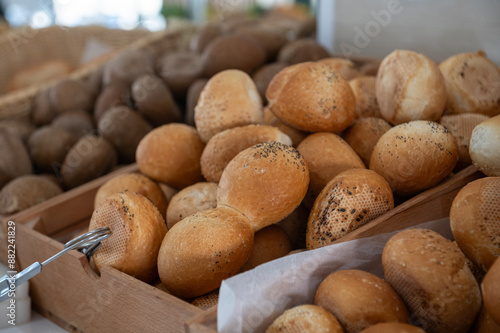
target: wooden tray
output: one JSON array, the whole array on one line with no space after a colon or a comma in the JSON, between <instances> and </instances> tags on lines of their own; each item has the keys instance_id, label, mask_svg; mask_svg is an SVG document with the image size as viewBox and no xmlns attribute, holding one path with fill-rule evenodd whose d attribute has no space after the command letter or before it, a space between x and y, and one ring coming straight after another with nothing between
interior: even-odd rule
<instances>
[{"instance_id":1,"label":"wooden tray","mask_svg":"<svg viewBox=\"0 0 500 333\"><path fill-rule=\"evenodd\" d=\"M338 240L335 243L374 236L379 234L392 232L430 221L439 219L444 217L448 217L452 202L455 197L462 187L470 182L485 176L473 166L470 166L435 187L424 192L410 199L381 216ZM191 333L217 333L217 307L214 307L196 315L186 323L186 332Z\"/></svg>"}]
</instances>

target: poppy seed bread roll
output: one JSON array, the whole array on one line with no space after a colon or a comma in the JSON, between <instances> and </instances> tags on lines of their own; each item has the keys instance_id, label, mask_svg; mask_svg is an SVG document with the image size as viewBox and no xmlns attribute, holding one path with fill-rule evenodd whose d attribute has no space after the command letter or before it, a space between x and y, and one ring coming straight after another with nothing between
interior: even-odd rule
<instances>
[{"instance_id":1,"label":"poppy seed bread roll","mask_svg":"<svg viewBox=\"0 0 500 333\"><path fill-rule=\"evenodd\" d=\"M167 232L166 224L158 209L149 199L139 194L125 192L115 194L105 199L93 212L89 227L89 231L106 226L111 229L111 236L102 242L102 245L92 257L98 270L105 266L111 266L125 273L147 282L154 280L158 275L157 265L156 261L162 240Z\"/></svg>"},{"instance_id":2,"label":"poppy seed bread roll","mask_svg":"<svg viewBox=\"0 0 500 333\"><path fill-rule=\"evenodd\" d=\"M177 296L184 298L190 298L200 296L218 288L223 280L238 273L241 268L248 259L252 250L254 236L251 225L246 217L234 209L227 207L219 207L191 215L174 225L164 238L158 256L158 271L162 282L168 290Z\"/></svg>"},{"instance_id":3,"label":"poppy seed bread roll","mask_svg":"<svg viewBox=\"0 0 500 333\"><path fill-rule=\"evenodd\" d=\"M266 329L265 333L294 333L298 332L307 333L344 333L344 330L336 318L331 313L319 306L308 304L303 304L289 309L275 319L271 325Z\"/></svg>"},{"instance_id":4,"label":"poppy seed bread roll","mask_svg":"<svg viewBox=\"0 0 500 333\"><path fill-rule=\"evenodd\" d=\"M402 50L396 50L384 58L377 73L376 86L376 94L378 103L382 116L393 125L400 124L414 120L425 120L436 121L440 118L444 111L447 97L445 83L443 76L437 65L427 57L423 55L412 51Z\"/></svg>"},{"instance_id":5,"label":"poppy seed bread roll","mask_svg":"<svg viewBox=\"0 0 500 333\"><path fill-rule=\"evenodd\" d=\"M450 211L450 225L457 244L461 250L473 263L484 271L487 271L492 265L496 258L500 256L500 177L486 177L471 182L462 188L454 199Z\"/></svg>"},{"instance_id":6,"label":"poppy seed bread roll","mask_svg":"<svg viewBox=\"0 0 500 333\"><path fill-rule=\"evenodd\" d=\"M194 116L196 127L202 140L206 143L212 137L223 130L240 126L252 124L259 124L263 122L262 105L262 101L255 85L251 78L244 72L237 70L227 70L217 74L211 78L203 89L197 103Z\"/></svg>"},{"instance_id":7,"label":"poppy seed bread roll","mask_svg":"<svg viewBox=\"0 0 500 333\"><path fill-rule=\"evenodd\" d=\"M306 246L309 250L329 245L333 242L388 211L394 207L393 195L389 185L382 176L371 170L361 169L352 169L340 173L329 182L318 196L311 211L308 222L306 238Z\"/></svg>"},{"instance_id":8,"label":"poppy seed bread roll","mask_svg":"<svg viewBox=\"0 0 500 333\"><path fill-rule=\"evenodd\" d=\"M433 186L450 174L458 160L458 149L455 139L448 129L436 123L428 121L413 121L405 124L398 125L390 129L381 136L374 148L370 161L370 169L383 176L396 194L405 196L414 194Z\"/></svg>"},{"instance_id":9,"label":"poppy seed bread roll","mask_svg":"<svg viewBox=\"0 0 500 333\"><path fill-rule=\"evenodd\" d=\"M281 220L293 212L303 199L307 190L309 182L309 171L300 153L293 147L277 142L266 142L246 149L238 154L225 168L219 183L217 195L218 206L229 206L241 212L250 220L253 230L257 231Z\"/></svg>"},{"instance_id":10,"label":"poppy seed bread roll","mask_svg":"<svg viewBox=\"0 0 500 333\"><path fill-rule=\"evenodd\" d=\"M218 133L208 141L203 151L200 162L202 173L206 180L210 182L219 182L221 176L226 166L237 154L245 149L257 144L270 141L276 141L288 145L292 145L291 139L285 134L275 127L262 125L247 125L226 130Z\"/></svg>"},{"instance_id":11,"label":"poppy seed bread roll","mask_svg":"<svg viewBox=\"0 0 500 333\"><path fill-rule=\"evenodd\" d=\"M325 64L311 62L307 62L287 67L278 73L270 83L266 93L270 110L281 120L285 123L303 131L316 132L339 132L348 127L356 115L356 101L350 85L340 75Z\"/></svg>"},{"instance_id":12,"label":"poppy seed bread roll","mask_svg":"<svg viewBox=\"0 0 500 333\"><path fill-rule=\"evenodd\" d=\"M432 230L422 229L409 229L396 234L386 243L382 255L382 261L384 273L387 282L396 290L408 307L414 321L418 323L428 333L467 332L473 323L475 318L481 307L481 296L479 287L465 260L465 256L460 251L452 242Z\"/></svg>"}]
</instances>

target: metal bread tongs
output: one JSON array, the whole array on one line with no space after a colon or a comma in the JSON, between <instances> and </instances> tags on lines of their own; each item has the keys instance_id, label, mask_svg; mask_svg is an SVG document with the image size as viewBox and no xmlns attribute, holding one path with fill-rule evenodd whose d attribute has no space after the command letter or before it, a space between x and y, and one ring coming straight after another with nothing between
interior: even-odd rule
<instances>
[{"instance_id":1,"label":"metal bread tongs","mask_svg":"<svg viewBox=\"0 0 500 333\"><path fill-rule=\"evenodd\" d=\"M100 246L102 241L111 235L111 230L107 227L103 227L88 232L66 243L63 250L41 263L37 262L34 263L25 269L15 275L10 275L8 274L0 278L0 302L6 301L9 297L10 286L14 283L16 287L24 283L41 272L42 267L44 266L68 252L75 249L86 255L88 260Z\"/></svg>"}]
</instances>

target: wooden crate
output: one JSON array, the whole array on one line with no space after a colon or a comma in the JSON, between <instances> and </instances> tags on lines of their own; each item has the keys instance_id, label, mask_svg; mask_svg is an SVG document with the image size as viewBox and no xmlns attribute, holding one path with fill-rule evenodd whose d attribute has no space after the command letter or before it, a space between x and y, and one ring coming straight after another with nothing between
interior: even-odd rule
<instances>
[{"instance_id":1,"label":"wooden crate","mask_svg":"<svg viewBox=\"0 0 500 333\"><path fill-rule=\"evenodd\" d=\"M470 182L485 176L473 166L470 166L438 185L410 199L360 228L348 234L335 242L336 243L378 235L384 233L388 233L404 229L419 224L449 216L449 212L453 200L462 187ZM186 332L191 333L217 333L217 308L214 307L196 315L186 323Z\"/></svg>"}]
</instances>

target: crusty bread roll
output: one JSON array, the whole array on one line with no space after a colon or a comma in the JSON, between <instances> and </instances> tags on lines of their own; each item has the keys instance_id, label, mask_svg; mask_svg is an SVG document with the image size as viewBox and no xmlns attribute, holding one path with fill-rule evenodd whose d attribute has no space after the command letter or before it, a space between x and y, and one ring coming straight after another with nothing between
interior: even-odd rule
<instances>
[{"instance_id":1,"label":"crusty bread roll","mask_svg":"<svg viewBox=\"0 0 500 333\"><path fill-rule=\"evenodd\" d=\"M450 211L450 225L457 244L465 255L476 265L486 272L489 269L497 257L500 257L500 177L486 177L472 182L463 187L454 199Z\"/></svg>"},{"instance_id":2,"label":"crusty bread roll","mask_svg":"<svg viewBox=\"0 0 500 333\"><path fill-rule=\"evenodd\" d=\"M165 196L157 184L144 175L136 173L119 175L109 180L100 187L97 192L94 199L94 209L98 207L105 199L113 194L121 192L128 192L140 194L150 199L158 209L165 219L168 202Z\"/></svg>"},{"instance_id":3,"label":"crusty bread roll","mask_svg":"<svg viewBox=\"0 0 500 333\"><path fill-rule=\"evenodd\" d=\"M395 193L399 195L412 195L433 186L446 177L454 168L458 160L458 150L456 142L452 134L444 127L436 123L428 121L414 121L399 125L390 129L381 136L374 148L370 161L370 168L384 177L388 182Z\"/></svg>"},{"instance_id":4,"label":"crusty bread roll","mask_svg":"<svg viewBox=\"0 0 500 333\"><path fill-rule=\"evenodd\" d=\"M292 250L291 241L287 234L279 225L273 224L256 232L254 236L254 242L252 252L249 258L245 264L241 269L242 272L250 270L260 265L287 255Z\"/></svg>"},{"instance_id":5,"label":"crusty bread roll","mask_svg":"<svg viewBox=\"0 0 500 333\"><path fill-rule=\"evenodd\" d=\"M209 209L214 209L217 205L217 184L210 182L200 182L187 187L176 193L171 199L166 212L166 219L168 228L171 229L175 224L189 215Z\"/></svg>"},{"instance_id":6,"label":"crusty bread roll","mask_svg":"<svg viewBox=\"0 0 500 333\"><path fill-rule=\"evenodd\" d=\"M158 271L162 282L168 290L177 296L184 298L196 297L205 294L218 288L223 280L236 274L248 259L252 249L254 236L251 225L246 217L234 209L227 207L216 207L218 208L203 211L189 216L174 225L164 238L158 256Z\"/></svg>"},{"instance_id":7,"label":"crusty bread roll","mask_svg":"<svg viewBox=\"0 0 500 333\"><path fill-rule=\"evenodd\" d=\"M277 58L278 62L282 62L287 63L291 65L309 61L314 61L325 58L329 57L328 51L321 45L313 39L306 38L289 42L282 47L279 52Z\"/></svg>"},{"instance_id":8,"label":"crusty bread roll","mask_svg":"<svg viewBox=\"0 0 500 333\"><path fill-rule=\"evenodd\" d=\"M110 266L146 282L152 281L158 276L157 263L157 258L161 243L167 231L165 222L157 207L148 198L136 193L125 192L112 195L106 198L93 212L89 227L89 231L106 226L110 228L112 233L110 237L102 242L102 246L92 255L98 270L105 266Z\"/></svg>"},{"instance_id":9,"label":"crusty bread roll","mask_svg":"<svg viewBox=\"0 0 500 333\"><path fill-rule=\"evenodd\" d=\"M265 125L269 125L278 128L282 132L289 136L292 141L292 146L297 147L300 143L307 135L307 133L297 129L284 123L271 112L268 107L265 107L263 111L264 123Z\"/></svg>"},{"instance_id":10,"label":"crusty bread roll","mask_svg":"<svg viewBox=\"0 0 500 333\"><path fill-rule=\"evenodd\" d=\"M266 93L270 110L283 122L304 131L318 132L322 131L329 132L340 132L349 126L356 114L356 101L352 90L347 81L341 78L339 74L333 71L326 65L319 63L307 62L287 67L278 73L271 82Z\"/></svg>"},{"instance_id":11,"label":"crusty bread roll","mask_svg":"<svg viewBox=\"0 0 500 333\"><path fill-rule=\"evenodd\" d=\"M370 117L362 118L355 121L343 134L343 138L362 160L366 167L368 167L373 150L380 137L392 127L388 122L383 119Z\"/></svg>"},{"instance_id":12,"label":"crusty bread roll","mask_svg":"<svg viewBox=\"0 0 500 333\"><path fill-rule=\"evenodd\" d=\"M474 128L470 141L469 153L473 163L479 170L488 176L500 176L500 114L481 123Z\"/></svg>"},{"instance_id":13,"label":"crusty bread roll","mask_svg":"<svg viewBox=\"0 0 500 333\"><path fill-rule=\"evenodd\" d=\"M356 102L357 117L370 117L383 118L381 114L376 95L376 78L373 76L360 76L362 77L357 77L349 81L349 84L355 96Z\"/></svg>"},{"instance_id":14,"label":"crusty bread roll","mask_svg":"<svg viewBox=\"0 0 500 333\"><path fill-rule=\"evenodd\" d=\"M486 274L483 280L481 285L483 298L484 302L484 306L490 315L497 325L500 325L500 259L497 258Z\"/></svg>"},{"instance_id":15,"label":"crusty bread roll","mask_svg":"<svg viewBox=\"0 0 500 333\"><path fill-rule=\"evenodd\" d=\"M452 242L433 231L425 229L409 229L401 232L392 237L385 245L382 256L382 262L386 280L398 293L405 302L414 320L427 332L466 332L471 326L481 306L481 296L477 282L467 266L464 256Z\"/></svg>"},{"instance_id":16,"label":"crusty bread roll","mask_svg":"<svg viewBox=\"0 0 500 333\"><path fill-rule=\"evenodd\" d=\"M476 53L463 53L452 56L441 63L439 67L445 79L447 92L447 108L453 113L479 113L487 115L491 117L500 114L500 105L498 101L500 98L500 68L487 58L485 53L480 51Z\"/></svg>"},{"instance_id":17,"label":"crusty bread roll","mask_svg":"<svg viewBox=\"0 0 500 333\"><path fill-rule=\"evenodd\" d=\"M471 332L474 333L500 333L500 325L496 323L486 309L484 305L483 306L479 314L476 319L476 321L473 328Z\"/></svg>"},{"instance_id":18,"label":"crusty bread roll","mask_svg":"<svg viewBox=\"0 0 500 333\"><path fill-rule=\"evenodd\" d=\"M353 149L339 136L333 133L322 132L312 134L308 136L299 144L297 148L303 157L309 168L310 174L310 187L314 198L321 192L328 182L341 172L351 169L358 168L365 168L363 162Z\"/></svg>"},{"instance_id":19,"label":"crusty bread roll","mask_svg":"<svg viewBox=\"0 0 500 333\"><path fill-rule=\"evenodd\" d=\"M3 187L0 192L0 214L7 215L15 213L24 210L62 193L62 189L55 183L42 176L34 175L23 175L12 180Z\"/></svg>"},{"instance_id":20,"label":"crusty bread roll","mask_svg":"<svg viewBox=\"0 0 500 333\"><path fill-rule=\"evenodd\" d=\"M218 304L219 295L219 291L218 289L198 297L194 299L191 303L196 306L203 309L207 309L211 307L219 305Z\"/></svg>"},{"instance_id":21,"label":"crusty bread roll","mask_svg":"<svg viewBox=\"0 0 500 333\"><path fill-rule=\"evenodd\" d=\"M142 139L137 147L136 154L136 161L141 172L152 179L161 182L163 182L176 187L181 188L203 181L199 159L205 146L195 128L184 124L171 123L157 128L150 132Z\"/></svg>"},{"instance_id":22,"label":"crusty bread roll","mask_svg":"<svg viewBox=\"0 0 500 333\"><path fill-rule=\"evenodd\" d=\"M356 332L375 324L383 322L397 322L408 323L409 319L405 305L397 294L385 281L370 273L359 270L343 270L330 274L319 286L315 296L314 304L322 307L331 313L336 317L347 333Z\"/></svg>"},{"instance_id":23,"label":"crusty bread roll","mask_svg":"<svg viewBox=\"0 0 500 333\"><path fill-rule=\"evenodd\" d=\"M276 74L277 74L287 66L285 63L275 62L276 63L267 64L258 69L254 74L253 72L252 79L253 79L261 97L264 102L266 98L265 94L269 85L269 84Z\"/></svg>"},{"instance_id":24,"label":"crusty bread roll","mask_svg":"<svg viewBox=\"0 0 500 333\"><path fill-rule=\"evenodd\" d=\"M452 114L442 116L439 123L448 129L452 134L457 142L459 159L455 169L461 170L472 163L469 152L470 143L472 132L477 125L486 120L490 117L480 114Z\"/></svg>"},{"instance_id":25,"label":"crusty bread roll","mask_svg":"<svg viewBox=\"0 0 500 333\"><path fill-rule=\"evenodd\" d=\"M382 115L386 120L395 125L415 120L425 120L436 121L440 118L444 111L447 97L444 79L438 67L432 60L421 54L412 51L402 50L396 50L384 58L377 73L376 86L376 94L379 107Z\"/></svg>"},{"instance_id":26,"label":"crusty bread roll","mask_svg":"<svg viewBox=\"0 0 500 333\"><path fill-rule=\"evenodd\" d=\"M256 88L251 78L244 72L237 70L226 70L212 77L202 91L195 109L195 119L196 127L203 141L206 142L217 133L230 128L251 124L258 124L262 123L262 101Z\"/></svg>"},{"instance_id":27,"label":"crusty bread roll","mask_svg":"<svg viewBox=\"0 0 500 333\"><path fill-rule=\"evenodd\" d=\"M275 127L263 125L248 125L225 130L218 133L211 138L207 143L200 158L201 171L206 180L210 182L219 182L221 176L228 163L240 152L254 145L265 142L271 141L275 141L292 146L292 141L288 136Z\"/></svg>"},{"instance_id":28,"label":"crusty bread roll","mask_svg":"<svg viewBox=\"0 0 500 333\"><path fill-rule=\"evenodd\" d=\"M383 214L394 207L393 195L390 187L384 178L372 170L360 169L352 169L340 173L328 183L318 196L310 213L307 230L306 245L308 249L313 249L326 246L377 217Z\"/></svg>"},{"instance_id":29,"label":"crusty bread roll","mask_svg":"<svg viewBox=\"0 0 500 333\"><path fill-rule=\"evenodd\" d=\"M344 331L337 319L332 314L319 306L306 304L294 307L286 311L272 322L273 323L266 329L265 333L295 333L299 332L308 333L343 333Z\"/></svg>"},{"instance_id":30,"label":"crusty bread roll","mask_svg":"<svg viewBox=\"0 0 500 333\"><path fill-rule=\"evenodd\" d=\"M349 81L359 76L360 74L359 70L357 69L355 65L351 60L343 58L334 57L332 58L325 58L317 61L318 63L322 63L328 66L333 70L339 73L344 80Z\"/></svg>"},{"instance_id":31,"label":"crusty bread roll","mask_svg":"<svg viewBox=\"0 0 500 333\"><path fill-rule=\"evenodd\" d=\"M299 152L293 147L277 142L266 142L248 148L241 152L228 164L223 173L218 186L217 199L218 206L230 206L243 214L250 220L253 230L257 231L281 220L293 212L305 196L309 182L309 173L308 168Z\"/></svg>"},{"instance_id":32,"label":"crusty bread roll","mask_svg":"<svg viewBox=\"0 0 500 333\"><path fill-rule=\"evenodd\" d=\"M380 323L369 327L361 331L360 333L425 333L425 331L419 327L414 326L409 324L403 323L391 322L393 323Z\"/></svg>"}]
</instances>

